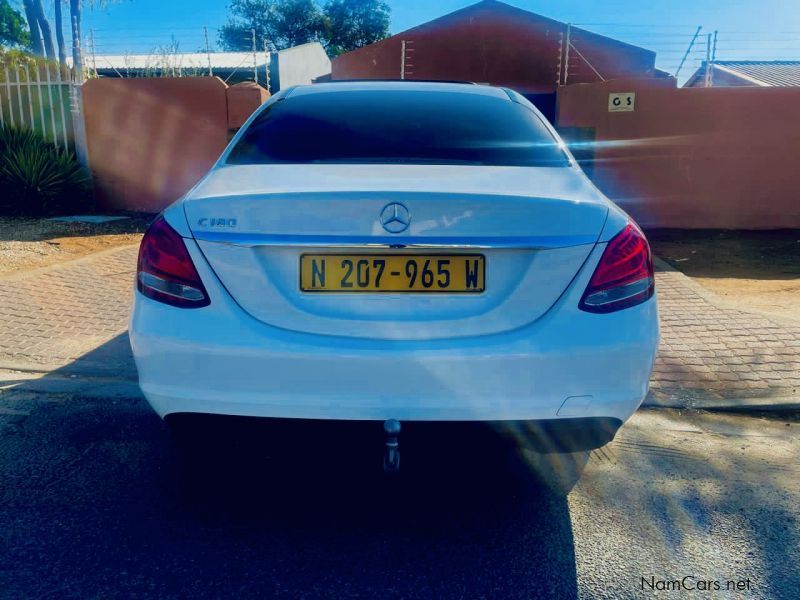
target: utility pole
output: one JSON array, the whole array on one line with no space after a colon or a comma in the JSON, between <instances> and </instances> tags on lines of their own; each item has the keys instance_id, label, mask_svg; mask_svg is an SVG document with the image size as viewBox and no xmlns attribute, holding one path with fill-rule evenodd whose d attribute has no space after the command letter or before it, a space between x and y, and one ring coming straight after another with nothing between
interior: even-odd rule
<instances>
[{"instance_id":1,"label":"utility pole","mask_svg":"<svg viewBox=\"0 0 800 600\"><path fill-rule=\"evenodd\" d=\"M204 25L204 33L206 50L208 67L208 76L211 77L213 76L213 72L210 52L210 48L208 34L208 29Z\"/></svg>"},{"instance_id":2,"label":"utility pole","mask_svg":"<svg viewBox=\"0 0 800 600\"><path fill-rule=\"evenodd\" d=\"M405 67L406 45L406 41L402 39L401 44L401 58L400 77L401 81L405 79Z\"/></svg>"},{"instance_id":3,"label":"utility pole","mask_svg":"<svg viewBox=\"0 0 800 600\"><path fill-rule=\"evenodd\" d=\"M706 59L705 64L706 66L704 76L704 87L710 87L711 79L711 34L707 34L707 38Z\"/></svg>"},{"instance_id":4,"label":"utility pole","mask_svg":"<svg viewBox=\"0 0 800 600\"><path fill-rule=\"evenodd\" d=\"M252 43L254 75L254 82L258 85L258 77L257 56L256 37L256 33L255 28L251 29Z\"/></svg>"},{"instance_id":5,"label":"utility pole","mask_svg":"<svg viewBox=\"0 0 800 600\"><path fill-rule=\"evenodd\" d=\"M697 39L702 28L702 26L698 26L696 31L678 67L675 74L676 80L678 76Z\"/></svg>"}]
</instances>

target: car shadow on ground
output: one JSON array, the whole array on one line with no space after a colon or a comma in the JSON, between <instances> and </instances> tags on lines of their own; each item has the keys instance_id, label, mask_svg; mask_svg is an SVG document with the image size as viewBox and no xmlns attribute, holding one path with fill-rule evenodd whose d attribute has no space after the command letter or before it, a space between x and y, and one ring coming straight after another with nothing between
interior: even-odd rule
<instances>
[{"instance_id":1,"label":"car shadow on ground","mask_svg":"<svg viewBox=\"0 0 800 600\"><path fill-rule=\"evenodd\" d=\"M383 437L380 423L336 427L286 428L260 422L204 427L197 453L175 444L166 427L140 398L58 395L46 403L28 393L24 383L17 387L19 415L1 428L0 475L5 483L0 494L0 581L10 597L70 596L89 597L426 597L449 598L577 597L574 543L567 498L544 483L526 458L513 452L495 430L470 427L435 428L409 427L401 436L402 459L400 476L388 476L382 472ZM108 352L101 347L92 355L103 356ZM572 484L581 473L577 465Z\"/></svg>"},{"instance_id":2,"label":"car shadow on ground","mask_svg":"<svg viewBox=\"0 0 800 600\"><path fill-rule=\"evenodd\" d=\"M712 278L730 278L780 280L795 280L800 278L800 229L750 230L680 229L648 229L646 233L654 253L673 267L691 277Z\"/></svg>"}]
</instances>

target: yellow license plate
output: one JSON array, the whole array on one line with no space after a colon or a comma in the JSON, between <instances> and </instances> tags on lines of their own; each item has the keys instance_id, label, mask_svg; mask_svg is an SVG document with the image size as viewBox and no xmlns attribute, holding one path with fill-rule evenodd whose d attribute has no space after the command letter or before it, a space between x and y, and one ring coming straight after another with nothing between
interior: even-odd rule
<instances>
[{"instance_id":1,"label":"yellow license plate","mask_svg":"<svg viewBox=\"0 0 800 600\"><path fill-rule=\"evenodd\" d=\"M303 254L300 258L300 289L305 292L364 292L379 293L383 292L444 293L482 293L485 289L485 256L478 254Z\"/></svg>"}]
</instances>

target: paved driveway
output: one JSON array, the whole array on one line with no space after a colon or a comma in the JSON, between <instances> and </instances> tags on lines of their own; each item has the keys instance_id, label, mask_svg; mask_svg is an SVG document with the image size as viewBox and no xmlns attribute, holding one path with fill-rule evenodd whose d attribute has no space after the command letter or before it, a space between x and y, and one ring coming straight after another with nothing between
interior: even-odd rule
<instances>
[{"instance_id":1,"label":"paved driveway","mask_svg":"<svg viewBox=\"0 0 800 600\"><path fill-rule=\"evenodd\" d=\"M765 316L731 308L680 273L659 262L657 285L661 311L662 339L648 403L665 406L696 406L800 402L800 327L781 324ZM0 367L21 366L46 370L57 369L64 375L76 373L135 379L135 370L124 334L129 311L136 257L136 247L125 247L41 271L0 280Z\"/></svg>"},{"instance_id":2,"label":"paved driveway","mask_svg":"<svg viewBox=\"0 0 800 600\"><path fill-rule=\"evenodd\" d=\"M403 438L403 472L399 479L386 479L380 471L380 439L361 431L297 437L291 453L260 444L271 437L219 432L210 440L220 452L216 460L185 462L172 446L161 422L136 394L112 396L100 385L89 398L69 392L72 375L90 375L89 380L136 378L125 333L136 249L124 248L36 273L0 280L0 366L52 369L48 394L21 373L6 372L0 390L0 598L57 597L183 598L187 597L608 598L650 597L649 588L706 579L723 587L711 597L794 599L800 586L800 445L797 420L662 410L639 410L611 444L590 454L547 460L535 455L513 456L486 431L471 437L439 429L431 439L409 427ZM653 382L651 402L754 398L797 398L799 332L755 315L729 310L677 272L658 272L664 342ZM538 474L556 471L577 484L567 497L553 493ZM743 586L737 594L724 592L728 585ZM683 596L672 590L662 597Z\"/></svg>"},{"instance_id":3,"label":"paved driveway","mask_svg":"<svg viewBox=\"0 0 800 600\"><path fill-rule=\"evenodd\" d=\"M12 366L45 370L58 369L78 361L91 374L110 374L135 378L135 369L125 344L112 343L110 348L104 347L126 331L131 302L138 247L128 246L92 255L86 258L35 271L0 278L0 368Z\"/></svg>"},{"instance_id":4,"label":"paved driveway","mask_svg":"<svg viewBox=\"0 0 800 600\"><path fill-rule=\"evenodd\" d=\"M800 445L797 422L659 410L640 410L612 444L593 454L550 464L567 472L571 482L584 464L583 476L567 498L554 494L533 475L542 459L509 457L484 434L463 438L440 429L436 452L425 452L422 437L404 431L403 473L395 480L380 473L380 439L360 434L314 435L315 447L289 455L244 443L245 436L217 434L222 460L183 464L172 449L158 419L140 399L111 400L29 393L20 388L3 396L0 427L0 598L503 598L632 598L653 596L642 584L695 578L750 586L747 593L697 594L709 598L795 599L800 588ZM685 597L675 590L660 597Z\"/></svg>"}]
</instances>

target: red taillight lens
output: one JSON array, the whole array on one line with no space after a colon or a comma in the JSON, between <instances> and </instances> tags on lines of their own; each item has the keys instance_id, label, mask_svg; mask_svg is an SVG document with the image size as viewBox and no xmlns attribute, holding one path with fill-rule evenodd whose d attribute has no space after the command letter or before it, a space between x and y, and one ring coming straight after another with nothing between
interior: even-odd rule
<instances>
[{"instance_id":1,"label":"red taillight lens","mask_svg":"<svg viewBox=\"0 0 800 600\"><path fill-rule=\"evenodd\" d=\"M654 293L653 263L649 246L642 232L633 223L629 223L620 233L610 240L598 264L579 305L582 310L598 313L607 313L637 305L649 299Z\"/></svg>"},{"instance_id":2,"label":"red taillight lens","mask_svg":"<svg viewBox=\"0 0 800 600\"><path fill-rule=\"evenodd\" d=\"M196 308L209 305L209 298L181 236L169 225L163 217L159 216L150 226L144 236L139 249L137 276L137 288L145 296L164 303L183 308Z\"/></svg>"}]
</instances>

